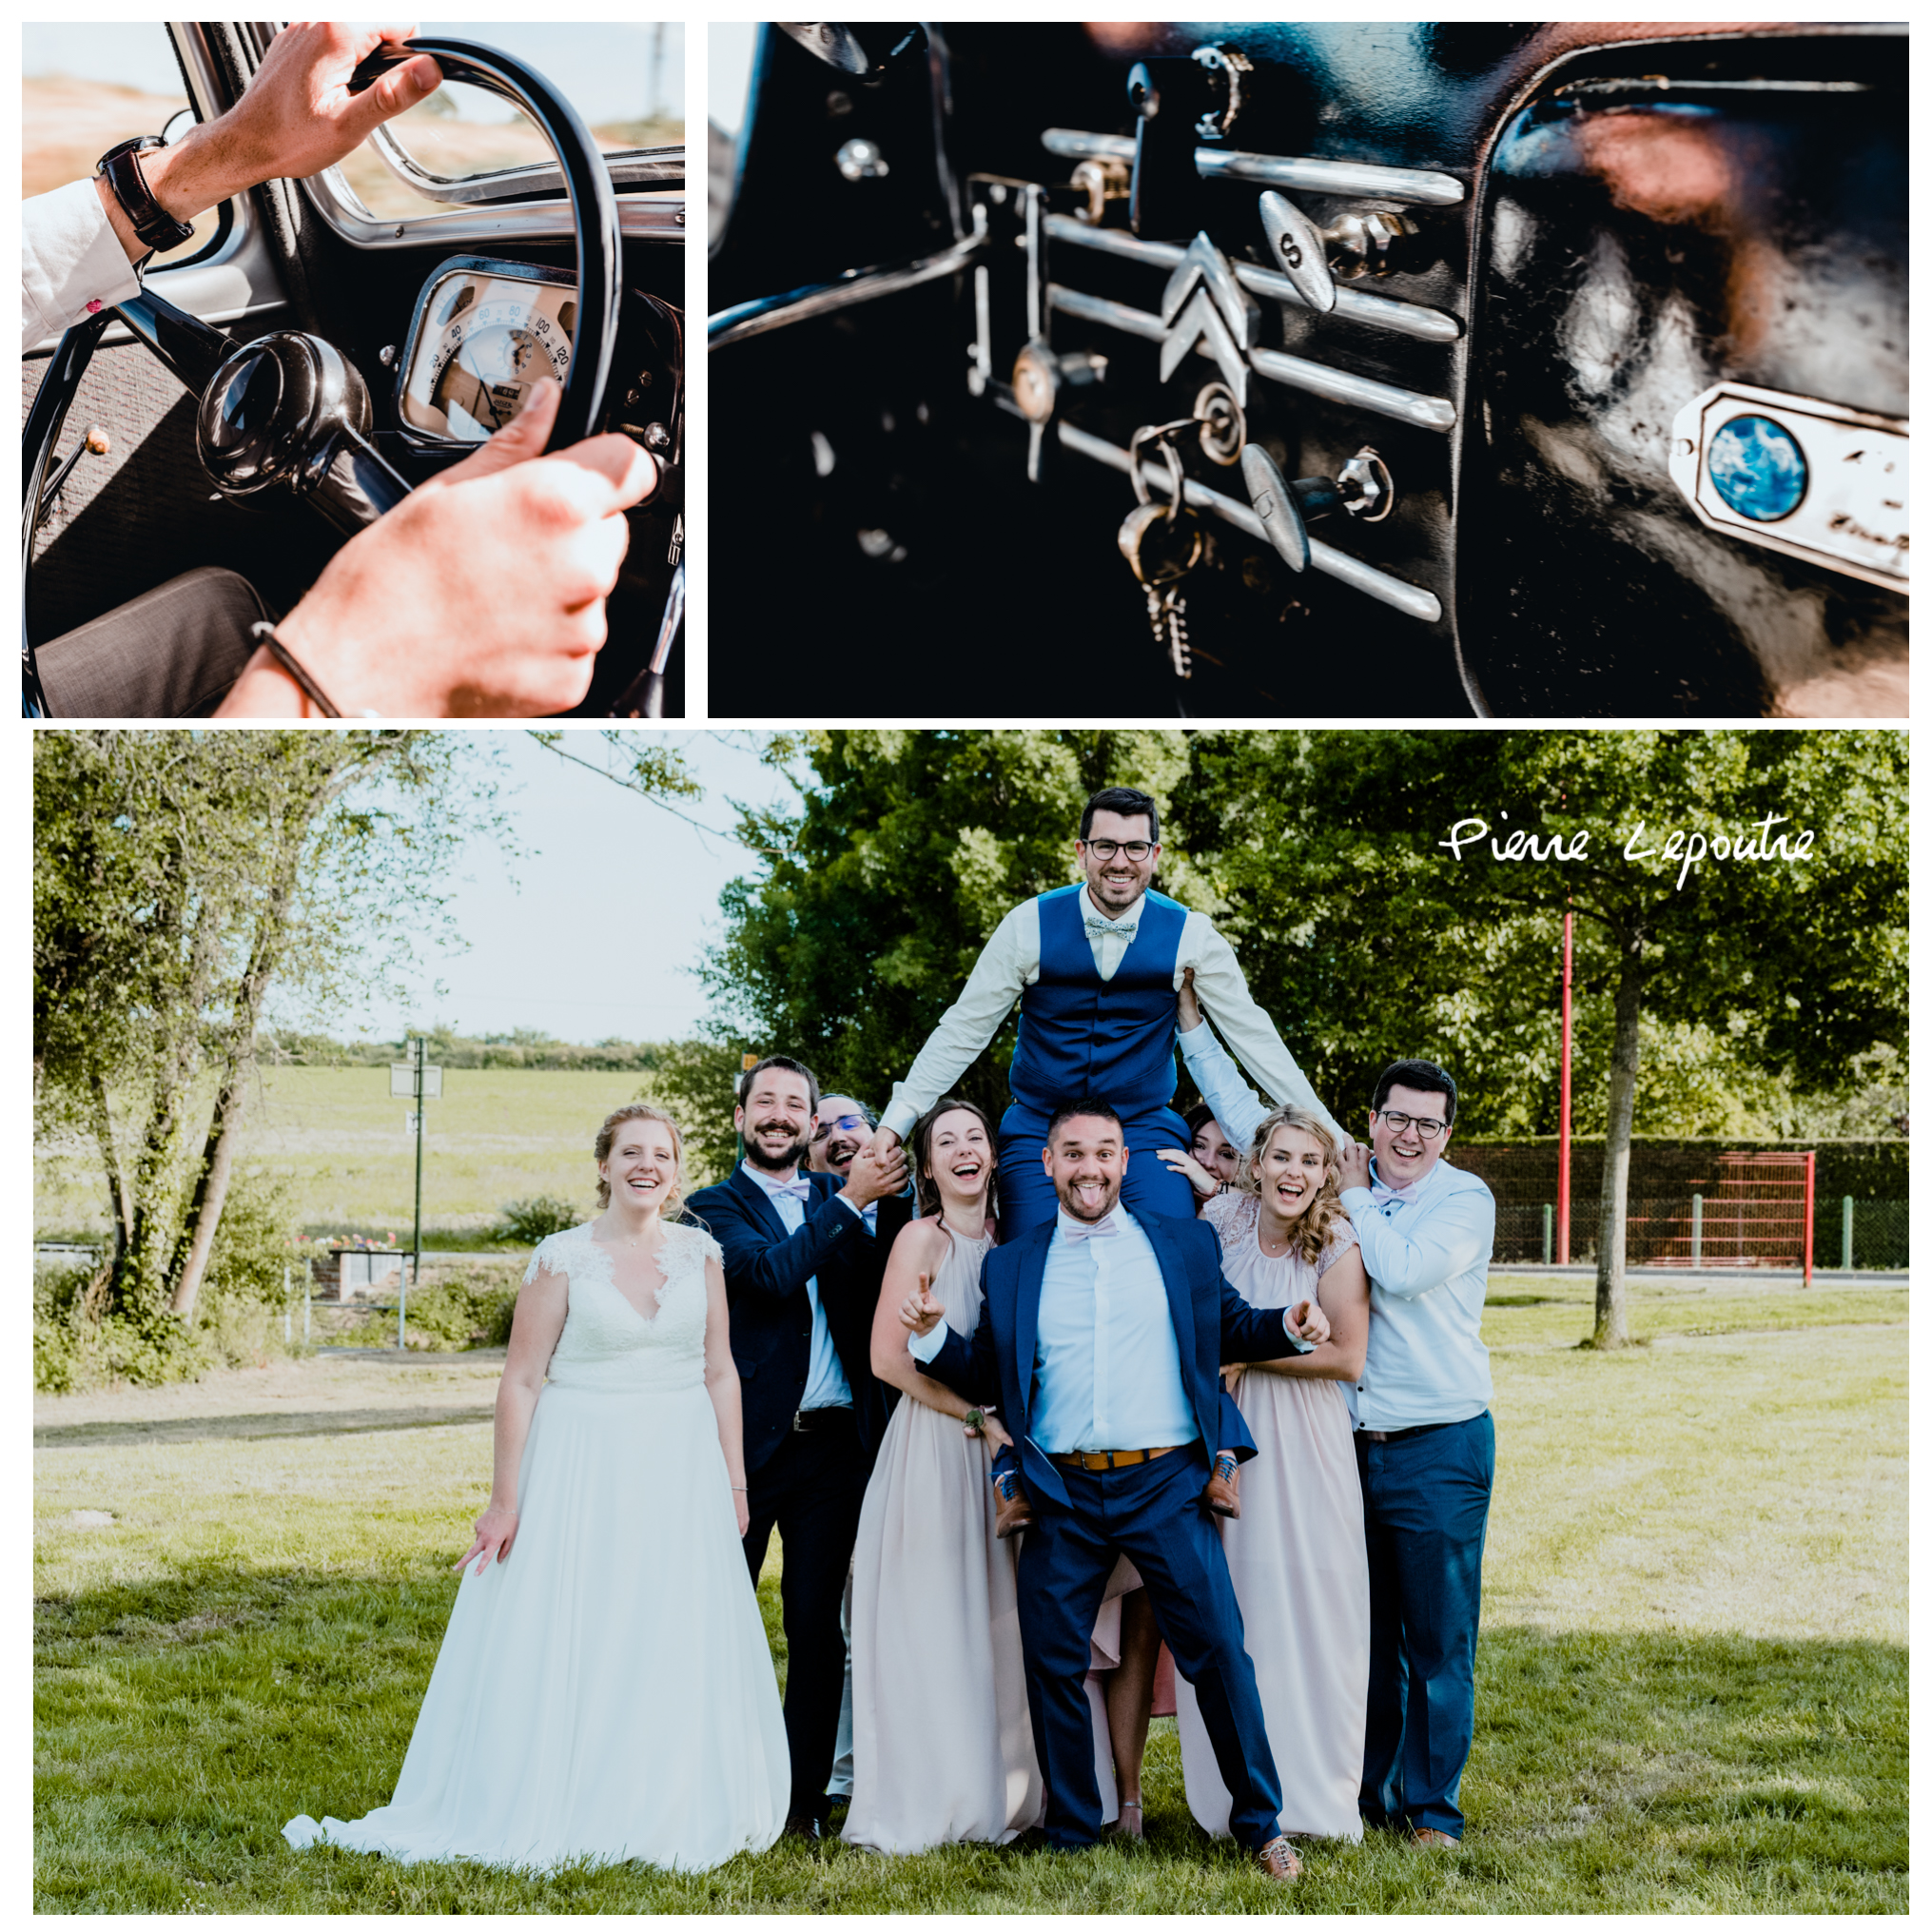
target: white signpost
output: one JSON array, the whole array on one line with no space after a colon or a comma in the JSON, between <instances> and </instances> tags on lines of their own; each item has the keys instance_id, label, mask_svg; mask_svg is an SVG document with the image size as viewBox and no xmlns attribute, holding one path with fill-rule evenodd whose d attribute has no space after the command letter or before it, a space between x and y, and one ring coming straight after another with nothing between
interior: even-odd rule
<instances>
[{"instance_id":1,"label":"white signpost","mask_svg":"<svg viewBox=\"0 0 1932 1932\"><path fill-rule=\"evenodd\" d=\"M390 1064L390 1095L410 1100L414 1106L405 1115L406 1129L416 1135L416 1173L413 1267L399 1292L398 1321L398 1349L405 1347L406 1295L410 1279L420 1286L424 1100L441 1097L442 1068L425 1063L426 1041L419 1036L414 1042L414 1056L410 1062Z\"/></svg>"}]
</instances>

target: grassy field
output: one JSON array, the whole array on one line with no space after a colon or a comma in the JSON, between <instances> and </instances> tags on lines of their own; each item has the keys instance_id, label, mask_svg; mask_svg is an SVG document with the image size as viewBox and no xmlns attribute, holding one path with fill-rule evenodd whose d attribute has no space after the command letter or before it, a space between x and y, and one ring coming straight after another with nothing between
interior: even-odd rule
<instances>
[{"instance_id":1,"label":"grassy field","mask_svg":"<svg viewBox=\"0 0 1932 1932\"><path fill-rule=\"evenodd\" d=\"M1494 1352L1498 1452L1464 1852L1428 1861L1389 1840L1305 1848L1306 1878L1285 1897L1200 1833L1186 1811L1172 1722L1157 1722L1148 1758L1146 1846L1058 1859L1023 1847L963 1846L890 1862L832 1844L815 1856L791 1844L690 1879L622 1867L532 1880L464 1865L407 1867L329 1849L291 1853L278 1827L299 1810L353 1817L388 1798L455 1590L448 1569L486 1494L495 1359L309 1359L161 1390L40 1399L36 1408L37 1908L57 1911L1868 1911L1906 1909L1906 1332L1903 1293L1645 1293L1634 1324L1649 1344L1608 1358L1571 1345L1587 1324L1587 1284L1514 1278L1485 1326ZM775 1557L760 1590L780 1674Z\"/></svg>"},{"instance_id":2,"label":"grassy field","mask_svg":"<svg viewBox=\"0 0 1932 1932\"><path fill-rule=\"evenodd\" d=\"M582 1205L586 1218L595 1211L595 1169L590 1154L598 1126L612 1108L635 1098L647 1076L636 1072L510 1070L448 1071L442 1098L429 1101L423 1180L424 1224L441 1234L470 1237L491 1225L507 1200L549 1194ZM415 1142L405 1128L406 1101L389 1098L387 1069L283 1067L266 1069L246 1125L244 1158L291 1181L302 1223L311 1231L393 1230L405 1241L413 1211ZM36 1150L36 1229L75 1235L107 1225L105 1184L84 1147Z\"/></svg>"}]
</instances>

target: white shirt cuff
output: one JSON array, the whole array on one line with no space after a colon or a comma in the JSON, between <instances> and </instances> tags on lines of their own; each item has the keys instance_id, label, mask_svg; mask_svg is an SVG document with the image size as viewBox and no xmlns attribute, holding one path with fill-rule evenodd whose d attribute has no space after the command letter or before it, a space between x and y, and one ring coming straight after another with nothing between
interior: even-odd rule
<instances>
[{"instance_id":1,"label":"white shirt cuff","mask_svg":"<svg viewBox=\"0 0 1932 1932\"><path fill-rule=\"evenodd\" d=\"M139 294L141 285L104 209L90 176L23 203L23 351L85 318L92 304L104 308Z\"/></svg>"},{"instance_id":2,"label":"white shirt cuff","mask_svg":"<svg viewBox=\"0 0 1932 1932\"><path fill-rule=\"evenodd\" d=\"M843 1191L832 1197L856 1216L863 1223L865 1220L865 1209L855 1203Z\"/></svg>"},{"instance_id":3,"label":"white shirt cuff","mask_svg":"<svg viewBox=\"0 0 1932 1932\"><path fill-rule=\"evenodd\" d=\"M908 1337L908 1352L914 1360L922 1364L928 1364L936 1358L948 1334L946 1320L943 1316L936 1326L926 1336L912 1335Z\"/></svg>"}]
</instances>

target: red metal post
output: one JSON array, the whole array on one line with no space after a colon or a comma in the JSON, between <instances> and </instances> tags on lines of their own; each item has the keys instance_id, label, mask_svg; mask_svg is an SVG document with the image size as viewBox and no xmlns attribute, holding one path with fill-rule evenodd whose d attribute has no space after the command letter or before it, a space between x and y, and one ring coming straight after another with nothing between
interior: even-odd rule
<instances>
[{"instance_id":1,"label":"red metal post","mask_svg":"<svg viewBox=\"0 0 1932 1932\"><path fill-rule=\"evenodd\" d=\"M1571 1258L1571 1025L1572 976L1572 913L1567 909L1564 920L1563 975L1562 979L1560 1110L1556 1216L1556 1260L1567 1266Z\"/></svg>"},{"instance_id":2,"label":"red metal post","mask_svg":"<svg viewBox=\"0 0 1932 1932\"><path fill-rule=\"evenodd\" d=\"M1815 1168L1816 1155L1814 1150L1805 1154L1804 1275L1805 1286L1808 1289L1812 1280L1815 1196Z\"/></svg>"}]
</instances>

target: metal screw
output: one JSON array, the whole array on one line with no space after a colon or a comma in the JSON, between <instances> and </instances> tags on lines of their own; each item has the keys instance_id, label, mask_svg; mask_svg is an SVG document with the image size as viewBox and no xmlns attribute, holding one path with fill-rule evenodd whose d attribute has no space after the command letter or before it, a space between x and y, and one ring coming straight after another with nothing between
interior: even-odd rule
<instances>
[{"instance_id":1,"label":"metal screw","mask_svg":"<svg viewBox=\"0 0 1932 1932\"><path fill-rule=\"evenodd\" d=\"M643 445L654 453L663 451L670 446L671 437L667 426L660 421L654 420L645 426L642 437Z\"/></svg>"}]
</instances>

